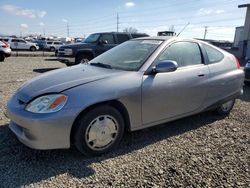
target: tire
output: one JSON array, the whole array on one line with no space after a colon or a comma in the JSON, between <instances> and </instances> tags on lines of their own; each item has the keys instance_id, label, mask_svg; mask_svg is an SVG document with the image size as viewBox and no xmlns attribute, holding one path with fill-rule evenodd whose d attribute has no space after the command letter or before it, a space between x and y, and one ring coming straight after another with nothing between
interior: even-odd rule
<instances>
[{"instance_id":1,"label":"tire","mask_svg":"<svg viewBox=\"0 0 250 188\"><path fill-rule=\"evenodd\" d=\"M95 108L89 111L81 117L78 120L75 125L74 138L74 143L76 147L79 151L85 155L90 156L97 156L108 152L118 145L122 138L124 133L124 120L122 116L118 110L110 106L106 105L102 105ZM99 123L95 123L98 121L104 124L101 125ZM108 122L105 127L105 121Z\"/></svg>"},{"instance_id":2,"label":"tire","mask_svg":"<svg viewBox=\"0 0 250 188\"><path fill-rule=\"evenodd\" d=\"M55 48L54 47L50 47L50 51L53 52L55 52Z\"/></svg>"},{"instance_id":3,"label":"tire","mask_svg":"<svg viewBox=\"0 0 250 188\"><path fill-rule=\"evenodd\" d=\"M36 51L36 47L32 46L30 47L30 51L32 51L32 52Z\"/></svg>"},{"instance_id":4,"label":"tire","mask_svg":"<svg viewBox=\"0 0 250 188\"><path fill-rule=\"evenodd\" d=\"M228 115L231 111L234 105L235 101L235 99L233 99L231 100L226 102L222 104L215 110L216 114L221 115Z\"/></svg>"},{"instance_id":5,"label":"tire","mask_svg":"<svg viewBox=\"0 0 250 188\"><path fill-rule=\"evenodd\" d=\"M250 82L249 81L245 81L244 83L246 86L250 86Z\"/></svg>"},{"instance_id":6,"label":"tire","mask_svg":"<svg viewBox=\"0 0 250 188\"><path fill-rule=\"evenodd\" d=\"M77 56L76 59L75 64L86 63L87 63L92 59L87 55L81 54Z\"/></svg>"},{"instance_id":7,"label":"tire","mask_svg":"<svg viewBox=\"0 0 250 188\"><path fill-rule=\"evenodd\" d=\"M0 62L3 62L5 58L5 55L2 53L0 53Z\"/></svg>"},{"instance_id":8,"label":"tire","mask_svg":"<svg viewBox=\"0 0 250 188\"><path fill-rule=\"evenodd\" d=\"M67 63L64 64L69 67L74 65Z\"/></svg>"}]
</instances>

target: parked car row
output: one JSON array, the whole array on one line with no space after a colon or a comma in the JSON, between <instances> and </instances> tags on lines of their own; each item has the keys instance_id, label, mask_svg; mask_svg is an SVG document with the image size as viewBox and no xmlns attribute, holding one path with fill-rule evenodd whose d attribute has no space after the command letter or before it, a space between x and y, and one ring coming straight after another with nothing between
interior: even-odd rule
<instances>
[{"instance_id":1,"label":"parked car row","mask_svg":"<svg viewBox=\"0 0 250 188\"><path fill-rule=\"evenodd\" d=\"M25 50L36 51L40 49L41 50L46 50L54 52L55 51L61 46L65 44L60 41L43 41L39 40L35 41L27 41L21 38L0 38L0 41L3 41L9 43L11 49L14 50Z\"/></svg>"},{"instance_id":2,"label":"parked car row","mask_svg":"<svg viewBox=\"0 0 250 188\"><path fill-rule=\"evenodd\" d=\"M0 38L0 41L4 41L8 43L9 43L11 49L14 50L27 50L34 51L39 50L39 46L35 43L30 42L23 40L25 39L17 38Z\"/></svg>"}]
</instances>

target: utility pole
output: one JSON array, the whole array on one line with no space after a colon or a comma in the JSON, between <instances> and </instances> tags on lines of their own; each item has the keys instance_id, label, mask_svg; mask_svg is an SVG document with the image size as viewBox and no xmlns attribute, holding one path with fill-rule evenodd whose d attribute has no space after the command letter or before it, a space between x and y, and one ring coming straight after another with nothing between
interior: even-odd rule
<instances>
[{"instance_id":1,"label":"utility pole","mask_svg":"<svg viewBox=\"0 0 250 188\"><path fill-rule=\"evenodd\" d=\"M119 30L119 14L117 12L117 33Z\"/></svg>"},{"instance_id":2,"label":"utility pole","mask_svg":"<svg viewBox=\"0 0 250 188\"><path fill-rule=\"evenodd\" d=\"M209 27L205 26L204 37L204 39L206 39L207 29Z\"/></svg>"},{"instance_id":3,"label":"utility pole","mask_svg":"<svg viewBox=\"0 0 250 188\"><path fill-rule=\"evenodd\" d=\"M67 35L69 38L69 25L67 21Z\"/></svg>"}]
</instances>

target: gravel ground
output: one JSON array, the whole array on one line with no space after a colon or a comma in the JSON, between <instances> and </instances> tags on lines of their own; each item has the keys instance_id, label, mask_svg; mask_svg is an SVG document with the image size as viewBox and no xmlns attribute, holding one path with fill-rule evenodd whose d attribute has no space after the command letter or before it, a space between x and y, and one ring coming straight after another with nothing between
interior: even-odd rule
<instances>
[{"instance_id":1,"label":"gravel ground","mask_svg":"<svg viewBox=\"0 0 250 188\"><path fill-rule=\"evenodd\" d=\"M64 67L64 65L52 59L46 59L39 57L9 57L6 62L0 63L0 156L0 187L114 187L250 187L250 134L249 130L250 122L250 87L244 87L244 94L236 103L229 117L224 118L216 116L209 112L204 113L163 125L131 133L127 133L119 147L115 151L100 157L87 158L83 156L73 148L68 150L60 150L38 151L30 149L21 144L10 131L7 126L9 121L3 114L4 107L8 99L18 88L23 82L43 72L49 71L56 68Z\"/></svg>"}]
</instances>

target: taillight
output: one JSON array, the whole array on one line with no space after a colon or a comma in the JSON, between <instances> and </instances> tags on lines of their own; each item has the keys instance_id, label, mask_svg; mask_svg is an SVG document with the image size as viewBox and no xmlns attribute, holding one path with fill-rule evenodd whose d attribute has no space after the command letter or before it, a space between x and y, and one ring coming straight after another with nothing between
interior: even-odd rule
<instances>
[{"instance_id":1,"label":"taillight","mask_svg":"<svg viewBox=\"0 0 250 188\"><path fill-rule=\"evenodd\" d=\"M2 40L3 45L0 45L4 48L8 48L9 46L9 44L3 41Z\"/></svg>"},{"instance_id":2,"label":"taillight","mask_svg":"<svg viewBox=\"0 0 250 188\"><path fill-rule=\"evenodd\" d=\"M238 69L240 69L241 65L240 67L240 59L236 57L235 56L235 60L237 68Z\"/></svg>"}]
</instances>

